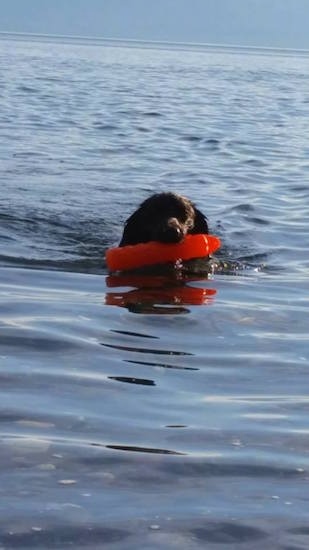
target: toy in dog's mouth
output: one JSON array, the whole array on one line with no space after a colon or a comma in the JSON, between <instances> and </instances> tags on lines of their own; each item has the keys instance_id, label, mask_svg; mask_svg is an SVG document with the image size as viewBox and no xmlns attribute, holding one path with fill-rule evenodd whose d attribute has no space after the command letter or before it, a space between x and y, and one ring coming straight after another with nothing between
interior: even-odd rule
<instances>
[{"instance_id":1,"label":"toy in dog's mouth","mask_svg":"<svg viewBox=\"0 0 309 550\"><path fill-rule=\"evenodd\" d=\"M206 257L215 252L221 245L220 239L216 236L205 234L199 234L195 235L187 235L180 243L170 244L161 243L153 241L152 242L107 249L106 258L107 266L110 272L121 271L128 271L151 265L167 263Z\"/></svg>"}]
</instances>

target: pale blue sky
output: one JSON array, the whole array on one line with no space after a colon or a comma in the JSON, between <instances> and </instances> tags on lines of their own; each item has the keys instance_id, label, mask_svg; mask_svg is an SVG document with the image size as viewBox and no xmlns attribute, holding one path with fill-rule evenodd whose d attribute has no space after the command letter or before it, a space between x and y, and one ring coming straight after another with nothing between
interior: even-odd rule
<instances>
[{"instance_id":1,"label":"pale blue sky","mask_svg":"<svg viewBox=\"0 0 309 550\"><path fill-rule=\"evenodd\" d=\"M234 44L309 49L309 0L6 0L0 0L0 31L93 36L132 39Z\"/></svg>"}]
</instances>

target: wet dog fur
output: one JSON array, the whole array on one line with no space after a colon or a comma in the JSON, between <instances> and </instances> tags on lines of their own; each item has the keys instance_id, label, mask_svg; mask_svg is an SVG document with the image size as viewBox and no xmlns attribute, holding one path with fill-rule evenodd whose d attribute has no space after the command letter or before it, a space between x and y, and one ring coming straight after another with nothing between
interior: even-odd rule
<instances>
[{"instance_id":1,"label":"wet dog fur","mask_svg":"<svg viewBox=\"0 0 309 550\"><path fill-rule=\"evenodd\" d=\"M151 196L142 203L133 214L129 217L125 223L122 237L119 246L121 247L154 241L165 243L177 243L182 241L186 235L203 234L208 234L208 225L206 216L198 209L190 199L181 195L170 192L163 192ZM133 271L142 274L168 274L173 275L175 271L179 274L210 273L209 255L205 257L189 260L175 264L174 263L158 264L139 268Z\"/></svg>"},{"instance_id":2,"label":"wet dog fur","mask_svg":"<svg viewBox=\"0 0 309 550\"><path fill-rule=\"evenodd\" d=\"M165 192L153 195L144 201L133 214L129 217L125 223L122 237L119 245L120 247L155 241L163 243L177 243L182 241L186 235L200 234L201 233L207 234L208 230L207 217L199 210L198 210L192 201L185 197L171 192Z\"/></svg>"}]
</instances>

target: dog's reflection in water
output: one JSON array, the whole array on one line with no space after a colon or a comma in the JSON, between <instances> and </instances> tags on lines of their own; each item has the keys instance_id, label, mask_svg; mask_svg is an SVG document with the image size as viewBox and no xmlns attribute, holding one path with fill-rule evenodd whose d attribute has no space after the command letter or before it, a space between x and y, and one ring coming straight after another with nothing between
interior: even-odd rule
<instances>
[{"instance_id":1,"label":"dog's reflection in water","mask_svg":"<svg viewBox=\"0 0 309 550\"><path fill-rule=\"evenodd\" d=\"M196 281L201 282L201 277L187 277L180 274L176 274L168 276L155 275L120 274L118 275L109 275L106 279L106 284L111 290L106 293L105 300L105 305L112 305L127 308L130 312L144 314L181 314L190 312L189 306L205 305L212 302L216 293L216 289L207 285L207 277L203 286L191 286L189 283Z\"/></svg>"},{"instance_id":2,"label":"dog's reflection in water","mask_svg":"<svg viewBox=\"0 0 309 550\"><path fill-rule=\"evenodd\" d=\"M216 292L209 283L206 287L207 278L212 269L210 256L185 261L179 260L175 263L157 264L138 269L133 272L121 273L117 275L111 275L107 277L107 286L115 290L106 293L106 304L124 307L134 313L165 314L189 313L189 305L200 305L210 303ZM159 243L172 244L180 243L189 235L208 234L208 225L206 216L188 198L172 192L164 192L153 195L144 201L126 221L119 247L122 247L155 241ZM202 286L191 286L190 282L202 280L206 282Z\"/></svg>"}]
</instances>

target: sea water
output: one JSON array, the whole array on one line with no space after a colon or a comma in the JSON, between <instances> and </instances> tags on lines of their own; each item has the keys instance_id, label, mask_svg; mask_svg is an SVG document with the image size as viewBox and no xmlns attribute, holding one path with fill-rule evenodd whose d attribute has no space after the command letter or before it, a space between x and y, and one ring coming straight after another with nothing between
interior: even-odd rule
<instances>
[{"instance_id":1,"label":"sea water","mask_svg":"<svg viewBox=\"0 0 309 550\"><path fill-rule=\"evenodd\" d=\"M309 87L308 57L294 53L173 49L4 40L0 40L0 290L1 294L0 403L1 442L0 455L1 548L35 549L52 548L184 548L307 549L309 545L308 340ZM207 216L211 231L223 240L218 259L238 268L213 273L210 277L115 277L108 275L104 259L105 249L118 243L125 219L141 201L154 192L166 190L187 194Z\"/></svg>"}]
</instances>

